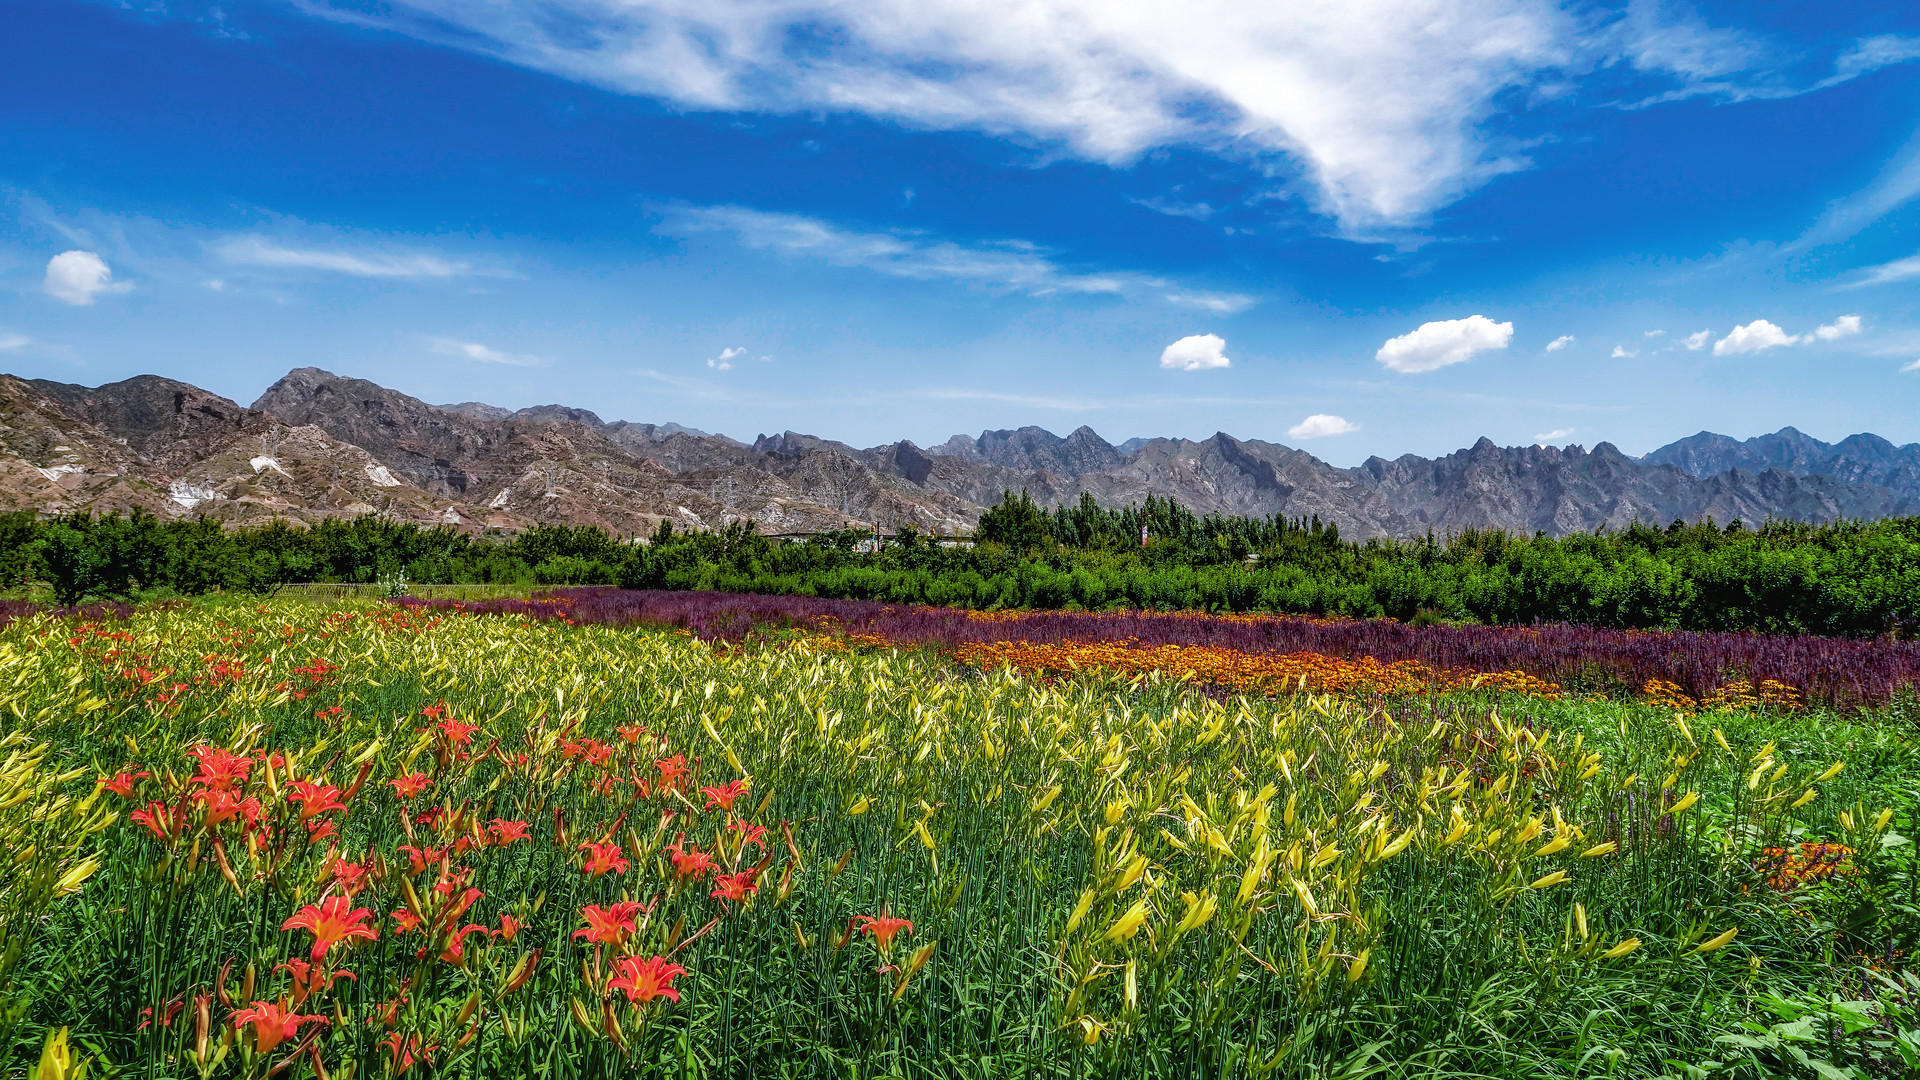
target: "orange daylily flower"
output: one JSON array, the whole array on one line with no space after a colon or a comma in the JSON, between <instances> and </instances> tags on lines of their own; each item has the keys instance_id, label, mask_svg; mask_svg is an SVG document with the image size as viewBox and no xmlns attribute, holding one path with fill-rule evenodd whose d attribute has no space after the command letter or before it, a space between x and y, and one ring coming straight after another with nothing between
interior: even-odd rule
<instances>
[{"instance_id":1,"label":"orange daylily flower","mask_svg":"<svg viewBox=\"0 0 1920 1080\"><path fill-rule=\"evenodd\" d=\"M737 779L721 787L703 787L700 792L706 796L706 809L718 808L730 813L736 800L748 790L745 779Z\"/></svg>"},{"instance_id":2,"label":"orange daylily flower","mask_svg":"<svg viewBox=\"0 0 1920 1080\"><path fill-rule=\"evenodd\" d=\"M623 856L619 843L605 843L587 842L579 845L579 850L589 851L589 856L582 871L590 876L597 877L610 872L625 874L630 868L630 862Z\"/></svg>"},{"instance_id":3,"label":"orange daylily flower","mask_svg":"<svg viewBox=\"0 0 1920 1080\"><path fill-rule=\"evenodd\" d=\"M675 871L679 877L697 879L716 867L711 855L696 848L682 852L680 839L675 844L666 848L666 852L674 863Z\"/></svg>"},{"instance_id":4,"label":"orange daylily flower","mask_svg":"<svg viewBox=\"0 0 1920 1080\"><path fill-rule=\"evenodd\" d=\"M523 821L512 821L496 818L489 821L489 830L493 833L495 845L506 846L518 840L530 840L527 831L530 823Z\"/></svg>"},{"instance_id":5,"label":"orange daylily flower","mask_svg":"<svg viewBox=\"0 0 1920 1080\"><path fill-rule=\"evenodd\" d=\"M592 943L623 947L628 937L636 928L637 916L648 910L643 904L633 901L620 901L608 906L588 905L580 910L588 926L575 932L572 937L584 937Z\"/></svg>"},{"instance_id":6,"label":"orange daylily flower","mask_svg":"<svg viewBox=\"0 0 1920 1080\"><path fill-rule=\"evenodd\" d=\"M198 774L189 782L208 789L226 791L235 790L246 781L254 760L248 757L231 753L223 748L211 746L199 746L188 750L189 755L197 759L199 766Z\"/></svg>"},{"instance_id":7,"label":"orange daylily flower","mask_svg":"<svg viewBox=\"0 0 1920 1080\"><path fill-rule=\"evenodd\" d=\"M680 789L690 771L686 765L685 754L666 759L658 760L654 763L660 774L660 789L662 792Z\"/></svg>"},{"instance_id":8,"label":"orange daylily flower","mask_svg":"<svg viewBox=\"0 0 1920 1080\"><path fill-rule=\"evenodd\" d=\"M623 990L631 1004L645 1004L657 997L666 997L676 1002L680 1001L679 992L670 985L674 978L688 973L687 969L656 955L644 961L631 957L623 958L618 967L618 975L607 983L610 987Z\"/></svg>"},{"instance_id":9,"label":"orange daylily flower","mask_svg":"<svg viewBox=\"0 0 1920 1080\"><path fill-rule=\"evenodd\" d=\"M251 1008L235 1011L233 1021L237 1029L253 1023L255 1052L263 1055L269 1053L282 1042L294 1038L300 1025L311 1022L327 1024L327 1018L319 1015L300 1015L277 1003L256 1000Z\"/></svg>"},{"instance_id":10,"label":"orange daylily flower","mask_svg":"<svg viewBox=\"0 0 1920 1080\"><path fill-rule=\"evenodd\" d=\"M102 778L100 782L102 788L126 799L132 800L134 784L140 779L149 777L150 773L144 770L136 772L124 770L110 779Z\"/></svg>"},{"instance_id":11,"label":"orange daylily flower","mask_svg":"<svg viewBox=\"0 0 1920 1080\"><path fill-rule=\"evenodd\" d=\"M396 778L388 782L395 790L398 797L402 800L408 800L423 791L431 784L425 773L416 772Z\"/></svg>"},{"instance_id":12,"label":"orange daylily flower","mask_svg":"<svg viewBox=\"0 0 1920 1080\"><path fill-rule=\"evenodd\" d=\"M371 912L368 908L351 909L351 901L346 896L329 896L319 906L309 905L287 920L282 926L282 930L305 929L314 934L315 940L311 953L312 962L319 963L331 945L351 938L378 939L377 931L365 923Z\"/></svg>"},{"instance_id":13,"label":"orange daylily flower","mask_svg":"<svg viewBox=\"0 0 1920 1080\"><path fill-rule=\"evenodd\" d=\"M710 897L737 901L744 901L759 887L754 883L759 871L749 868L734 874L715 875L716 888L711 892Z\"/></svg>"},{"instance_id":14,"label":"orange daylily flower","mask_svg":"<svg viewBox=\"0 0 1920 1080\"><path fill-rule=\"evenodd\" d=\"M883 953L890 951L891 942L895 935L903 930L908 933L912 934L913 924L908 920L891 916L883 909L881 916L856 916L855 921L859 924L857 928L874 939Z\"/></svg>"},{"instance_id":15,"label":"orange daylily flower","mask_svg":"<svg viewBox=\"0 0 1920 1080\"><path fill-rule=\"evenodd\" d=\"M348 809L342 799L342 790L336 787L311 781L301 780L288 785L287 801L301 803L301 820L305 821L327 811Z\"/></svg>"}]
</instances>

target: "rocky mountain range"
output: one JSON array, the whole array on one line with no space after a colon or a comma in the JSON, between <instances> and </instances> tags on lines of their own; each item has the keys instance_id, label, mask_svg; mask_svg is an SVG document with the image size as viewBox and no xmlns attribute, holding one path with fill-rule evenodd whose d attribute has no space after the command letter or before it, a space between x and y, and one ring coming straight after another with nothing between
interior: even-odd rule
<instances>
[{"instance_id":1,"label":"rocky mountain range","mask_svg":"<svg viewBox=\"0 0 1920 1080\"><path fill-rule=\"evenodd\" d=\"M1898 446L1868 433L1827 444L1791 429L1742 441L1704 431L1635 459L1611 445L1499 447L1487 439L1436 460L1410 455L1339 469L1295 448L1220 434L1204 440L1134 439L1115 447L1084 426L1062 438L1035 426L958 436L926 449L907 440L864 449L791 431L745 443L674 424L609 423L588 410L549 404L515 411L477 402L434 405L364 380L302 367L286 374L248 407L185 383L150 375L93 388L0 375L0 508L53 513L142 509L163 517L205 515L231 523L369 514L471 530L523 528L535 522L594 524L627 535L649 532L665 519L681 527L710 527L751 518L767 533L804 533L846 527L962 533L1007 489L1026 489L1043 504L1057 505L1089 492L1104 505L1125 505L1154 493L1203 513L1322 518L1353 538L1398 537L1481 528L1561 535L1640 522L1789 519L1812 522L1920 514L1920 444Z\"/></svg>"}]
</instances>

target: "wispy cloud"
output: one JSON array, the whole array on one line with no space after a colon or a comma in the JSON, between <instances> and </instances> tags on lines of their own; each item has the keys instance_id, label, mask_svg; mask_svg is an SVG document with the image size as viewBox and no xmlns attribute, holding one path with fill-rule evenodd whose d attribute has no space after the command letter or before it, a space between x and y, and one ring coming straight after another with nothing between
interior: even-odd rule
<instances>
[{"instance_id":1,"label":"wispy cloud","mask_svg":"<svg viewBox=\"0 0 1920 1080\"><path fill-rule=\"evenodd\" d=\"M1573 335L1563 335L1546 344L1544 351L1549 352L1559 351L1574 344L1576 339Z\"/></svg>"},{"instance_id":2,"label":"wispy cloud","mask_svg":"<svg viewBox=\"0 0 1920 1080\"><path fill-rule=\"evenodd\" d=\"M1920 277L1920 254L1911 256L1870 267L1864 268L1859 272L1862 276L1856 280L1842 284L1838 288L1844 290L1894 283Z\"/></svg>"},{"instance_id":3,"label":"wispy cloud","mask_svg":"<svg viewBox=\"0 0 1920 1080\"><path fill-rule=\"evenodd\" d=\"M1573 427L1563 427L1546 432L1536 434L1534 438L1537 445L1547 445L1556 443L1576 433L1577 429Z\"/></svg>"},{"instance_id":4,"label":"wispy cloud","mask_svg":"<svg viewBox=\"0 0 1920 1080\"><path fill-rule=\"evenodd\" d=\"M226 262L237 265L282 269L315 270L367 278L411 279L440 279L474 276L505 276L502 270L487 268L478 268L471 263L430 253L381 251L297 246L260 235L251 234L222 241L214 248Z\"/></svg>"},{"instance_id":5,"label":"wispy cloud","mask_svg":"<svg viewBox=\"0 0 1920 1080\"><path fill-rule=\"evenodd\" d=\"M909 279L948 282L994 291L1032 295L1135 295L1157 293L1170 303L1224 313L1243 310L1254 302L1249 296L1184 289L1165 279L1127 272L1085 273L1066 269L1035 244L1018 240L961 243L918 235L855 231L809 216L762 211L737 206L678 207L665 214L659 231L683 237L708 231L729 234L745 247L776 252L786 258L807 259Z\"/></svg>"},{"instance_id":6,"label":"wispy cloud","mask_svg":"<svg viewBox=\"0 0 1920 1080\"><path fill-rule=\"evenodd\" d=\"M1899 368L1901 373L1909 373L1920 372L1920 359L1917 359Z\"/></svg>"},{"instance_id":7,"label":"wispy cloud","mask_svg":"<svg viewBox=\"0 0 1920 1080\"><path fill-rule=\"evenodd\" d=\"M0 333L0 351L5 351L23 348L32 344L33 340L29 337L24 335L8 333Z\"/></svg>"},{"instance_id":8,"label":"wispy cloud","mask_svg":"<svg viewBox=\"0 0 1920 1080\"><path fill-rule=\"evenodd\" d=\"M1144 199L1136 198L1128 200L1135 204L1165 215L1186 218L1197 221L1206 221L1214 215L1216 209L1204 202L1183 202L1156 196Z\"/></svg>"},{"instance_id":9,"label":"wispy cloud","mask_svg":"<svg viewBox=\"0 0 1920 1080\"><path fill-rule=\"evenodd\" d=\"M445 337L433 338L430 344L431 352L441 355L452 356L476 362L521 367L547 367L553 364L552 358L502 352L480 343L463 341Z\"/></svg>"}]
</instances>

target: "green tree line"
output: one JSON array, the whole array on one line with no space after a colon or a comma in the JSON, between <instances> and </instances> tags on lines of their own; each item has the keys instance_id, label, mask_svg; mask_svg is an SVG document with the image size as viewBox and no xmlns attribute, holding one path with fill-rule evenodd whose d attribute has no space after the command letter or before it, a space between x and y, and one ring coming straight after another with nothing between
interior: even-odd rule
<instances>
[{"instance_id":1,"label":"green tree line","mask_svg":"<svg viewBox=\"0 0 1920 1080\"><path fill-rule=\"evenodd\" d=\"M1350 541L1317 520L1200 516L1164 499L1108 510L1089 498L1048 512L1023 494L1009 493L983 516L973 544L955 544L906 529L876 545L872 534L849 530L779 544L743 521L719 530L677 531L665 523L650 537L622 538L589 526L540 525L513 535L484 536L369 517L298 526L280 522L228 531L210 520L160 521L145 514L38 518L29 513L0 515L0 585L46 582L59 602L239 590L268 591L292 582L370 582L398 576L419 584L607 584L633 588L706 589L995 608L1139 608L1290 613L1514 624L1548 621L1623 628L1725 630L1865 636L1920 632L1920 517L1814 526L1793 523L1644 526L1557 538L1476 529L1446 538Z\"/></svg>"}]
</instances>

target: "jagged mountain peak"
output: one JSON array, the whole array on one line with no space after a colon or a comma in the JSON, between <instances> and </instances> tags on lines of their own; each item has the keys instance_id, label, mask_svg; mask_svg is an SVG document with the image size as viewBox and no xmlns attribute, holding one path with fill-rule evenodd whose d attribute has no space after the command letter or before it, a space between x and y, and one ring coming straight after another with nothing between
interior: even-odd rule
<instances>
[{"instance_id":1,"label":"jagged mountain peak","mask_svg":"<svg viewBox=\"0 0 1920 1080\"><path fill-rule=\"evenodd\" d=\"M1812 521L1911 513L1920 505L1920 449L1861 433L1831 446L1791 428L1742 441L1703 431L1636 460L1612 444L1501 447L1488 437L1435 459L1409 454L1339 470L1301 450L1218 431L1203 440L1134 437L1116 448L1086 424L1062 437L1038 426L987 430L924 449L907 439L865 449L791 430L744 443L672 424L607 423L592 411L554 403L512 411L476 401L437 406L375 383L305 366L286 373L249 408L185 383L150 374L94 388L0 378L0 504L52 512L144 506L158 513L205 513L231 521L369 511L481 529L550 521L600 525L628 535L648 531L662 519L691 527L751 518L769 533L794 533L848 526L962 531L1005 490L1026 490L1046 506L1090 495L1105 505L1126 505L1156 494L1203 513L1320 517L1351 537L1402 536L1484 527L1558 535L1643 521L1784 517Z\"/></svg>"}]
</instances>

